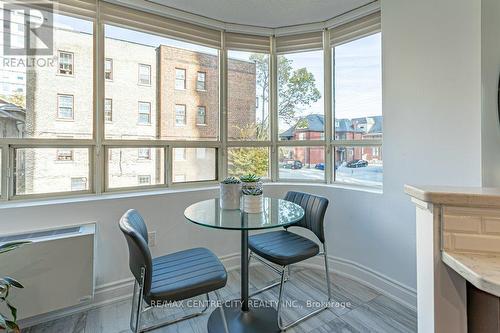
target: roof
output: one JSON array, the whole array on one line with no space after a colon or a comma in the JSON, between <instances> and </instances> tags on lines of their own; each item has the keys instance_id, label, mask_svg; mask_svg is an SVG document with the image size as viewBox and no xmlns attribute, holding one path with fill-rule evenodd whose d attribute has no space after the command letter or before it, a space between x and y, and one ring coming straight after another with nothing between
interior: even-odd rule
<instances>
[{"instance_id":1,"label":"roof","mask_svg":"<svg viewBox=\"0 0 500 333\"><path fill-rule=\"evenodd\" d=\"M26 113L25 109L21 107L14 104L10 103L3 99L0 99L0 118L14 120L18 121L25 122L25 117Z\"/></svg>"},{"instance_id":2,"label":"roof","mask_svg":"<svg viewBox=\"0 0 500 333\"><path fill-rule=\"evenodd\" d=\"M335 132L355 132L369 134L382 133L383 123L383 116L370 116L368 117L364 117L349 119L348 118L336 119L335 124ZM280 134L280 137L284 139L291 139L296 131L305 132L324 132L324 115L318 114L312 114L298 119L296 124Z\"/></svg>"}]
</instances>

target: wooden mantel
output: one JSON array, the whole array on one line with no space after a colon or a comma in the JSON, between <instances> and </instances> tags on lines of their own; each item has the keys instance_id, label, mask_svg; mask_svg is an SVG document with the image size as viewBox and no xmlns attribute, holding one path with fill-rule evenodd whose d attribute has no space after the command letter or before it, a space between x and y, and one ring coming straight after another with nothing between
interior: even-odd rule
<instances>
[{"instance_id":1,"label":"wooden mantel","mask_svg":"<svg viewBox=\"0 0 500 333\"><path fill-rule=\"evenodd\" d=\"M493 295L500 296L500 188L424 186L405 185L405 191L416 205L417 283L418 332L452 332L463 333L468 331L467 322L467 281L477 288Z\"/></svg>"}]
</instances>

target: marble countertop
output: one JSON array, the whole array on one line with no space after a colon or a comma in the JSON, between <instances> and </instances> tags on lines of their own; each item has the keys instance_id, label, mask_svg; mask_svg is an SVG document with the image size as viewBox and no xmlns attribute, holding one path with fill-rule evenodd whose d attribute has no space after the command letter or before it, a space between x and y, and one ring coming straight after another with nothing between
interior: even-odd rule
<instances>
[{"instance_id":1,"label":"marble countertop","mask_svg":"<svg viewBox=\"0 0 500 333\"><path fill-rule=\"evenodd\" d=\"M441 204L453 206L472 207L496 207L500 208L500 188L474 187L462 187L440 186L427 186L405 185L405 193L419 200L436 204Z\"/></svg>"},{"instance_id":2,"label":"marble countertop","mask_svg":"<svg viewBox=\"0 0 500 333\"><path fill-rule=\"evenodd\" d=\"M461 253L446 251L442 251L442 258L443 262L453 269L465 279L479 289L494 295L500 298L500 254L483 254Z\"/></svg>"}]
</instances>

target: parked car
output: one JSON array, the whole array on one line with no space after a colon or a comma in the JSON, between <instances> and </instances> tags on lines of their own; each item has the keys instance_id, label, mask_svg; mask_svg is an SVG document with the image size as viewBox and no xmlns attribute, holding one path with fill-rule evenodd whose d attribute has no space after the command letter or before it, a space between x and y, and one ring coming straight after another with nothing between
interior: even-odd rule
<instances>
[{"instance_id":1,"label":"parked car","mask_svg":"<svg viewBox=\"0 0 500 333\"><path fill-rule=\"evenodd\" d=\"M321 170L325 170L325 164L323 163L318 163L315 165L315 169Z\"/></svg>"},{"instance_id":2,"label":"parked car","mask_svg":"<svg viewBox=\"0 0 500 333\"><path fill-rule=\"evenodd\" d=\"M354 160L347 163L346 166L346 167L351 168L355 168L366 167L368 164L368 162L364 160L360 159L356 160Z\"/></svg>"},{"instance_id":3,"label":"parked car","mask_svg":"<svg viewBox=\"0 0 500 333\"><path fill-rule=\"evenodd\" d=\"M302 162L298 160L285 160L282 164L282 166L281 167L285 169L301 169L303 166Z\"/></svg>"}]
</instances>

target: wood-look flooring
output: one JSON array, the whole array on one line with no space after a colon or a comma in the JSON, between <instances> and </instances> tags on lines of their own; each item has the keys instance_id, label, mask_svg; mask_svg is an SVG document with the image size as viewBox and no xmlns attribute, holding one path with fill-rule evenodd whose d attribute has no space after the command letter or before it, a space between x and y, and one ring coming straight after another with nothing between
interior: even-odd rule
<instances>
[{"instance_id":1,"label":"wood-look flooring","mask_svg":"<svg viewBox=\"0 0 500 333\"><path fill-rule=\"evenodd\" d=\"M343 333L352 332L409 333L417 331L417 321L415 311L411 310L366 286L350 279L336 274L331 274L333 300L338 303L331 304L331 308L286 331L292 333L331 333L336 332ZM24 329L22 333L115 333L130 332L129 321L131 301L126 300ZM286 283L284 300L295 306L286 308L285 324L297 316L308 312L312 309L305 306L307 300L326 301L326 284L323 271L299 266L292 267L291 281ZM199 333L206 332L207 321L212 309L208 309L205 315L169 326L150 331L154 333ZM250 292L264 286L270 281L277 281L277 275L260 265L250 267ZM239 298L240 281L238 269L229 272L228 285L220 292L224 300ZM152 319L193 311L189 309L175 308L177 309L156 309L151 313ZM264 300L278 301L278 288L274 288L255 297ZM212 292L211 299L215 301L215 296Z\"/></svg>"}]
</instances>

